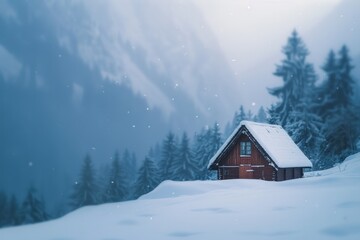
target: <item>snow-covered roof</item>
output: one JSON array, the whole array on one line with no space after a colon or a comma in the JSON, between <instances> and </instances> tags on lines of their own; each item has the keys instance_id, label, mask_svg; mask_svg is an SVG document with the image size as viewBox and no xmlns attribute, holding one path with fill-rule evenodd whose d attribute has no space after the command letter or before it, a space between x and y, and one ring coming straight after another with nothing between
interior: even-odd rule
<instances>
[{"instance_id":1,"label":"snow-covered roof","mask_svg":"<svg viewBox=\"0 0 360 240\"><path fill-rule=\"evenodd\" d=\"M235 138L238 135L241 128L243 126L249 131L254 138L267 154L276 165L281 168L302 167L312 167L312 163L304 154L294 142L284 129L281 126L254 122L248 121L242 121L220 148L213 157L209 160L208 168L217 160L224 150L226 151L229 145Z\"/></svg>"}]
</instances>

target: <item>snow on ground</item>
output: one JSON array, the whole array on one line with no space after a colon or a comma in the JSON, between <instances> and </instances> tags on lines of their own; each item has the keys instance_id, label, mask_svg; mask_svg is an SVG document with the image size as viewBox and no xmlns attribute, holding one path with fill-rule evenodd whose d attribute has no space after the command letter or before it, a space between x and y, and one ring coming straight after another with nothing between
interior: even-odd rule
<instances>
[{"instance_id":1,"label":"snow on ground","mask_svg":"<svg viewBox=\"0 0 360 240\"><path fill-rule=\"evenodd\" d=\"M127 239L131 240L154 239L158 240L171 239L222 239L226 238L239 239L346 239L360 239L360 153L350 157L342 164L330 170L314 173L308 173L306 178L281 182L269 182L258 180L198 181L192 182L177 182L167 181L161 184L157 189L138 200L133 201L82 208L56 220L38 224L0 229L0 239L9 240L89 240L93 239L106 240L116 240Z\"/></svg>"}]
</instances>

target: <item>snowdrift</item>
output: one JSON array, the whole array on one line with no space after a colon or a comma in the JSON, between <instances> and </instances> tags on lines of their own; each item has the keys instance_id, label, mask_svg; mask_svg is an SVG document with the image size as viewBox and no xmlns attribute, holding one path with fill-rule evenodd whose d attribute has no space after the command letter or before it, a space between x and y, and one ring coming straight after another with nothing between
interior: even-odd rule
<instances>
[{"instance_id":1,"label":"snowdrift","mask_svg":"<svg viewBox=\"0 0 360 240\"><path fill-rule=\"evenodd\" d=\"M168 239L222 239L226 238L241 239L352 239L360 239L360 193L360 153L347 158L341 165L325 171L308 173L306 178L280 182L268 182L257 180L198 181L190 182L178 182L166 181L153 191L137 200L133 201L82 208L59 219L44 223L3 229L0 230L0 239L14 240L53 239L61 240L122 239L155 239L159 240Z\"/></svg>"}]
</instances>

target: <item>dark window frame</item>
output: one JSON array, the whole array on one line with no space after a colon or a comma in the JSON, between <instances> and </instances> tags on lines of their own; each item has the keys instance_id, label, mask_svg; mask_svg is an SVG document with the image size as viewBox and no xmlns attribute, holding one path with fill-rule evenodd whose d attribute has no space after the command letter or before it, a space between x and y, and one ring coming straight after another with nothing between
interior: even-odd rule
<instances>
[{"instance_id":1,"label":"dark window frame","mask_svg":"<svg viewBox=\"0 0 360 240\"><path fill-rule=\"evenodd\" d=\"M240 156L243 157L250 157L252 153L252 149L251 142L249 141L240 141Z\"/></svg>"}]
</instances>

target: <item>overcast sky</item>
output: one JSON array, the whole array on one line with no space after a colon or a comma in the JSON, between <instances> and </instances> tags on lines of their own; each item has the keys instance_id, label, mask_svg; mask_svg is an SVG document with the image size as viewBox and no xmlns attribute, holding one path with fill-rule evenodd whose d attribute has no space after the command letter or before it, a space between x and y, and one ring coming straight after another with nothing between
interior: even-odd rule
<instances>
[{"instance_id":1,"label":"overcast sky","mask_svg":"<svg viewBox=\"0 0 360 240\"><path fill-rule=\"evenodd\" d=\"M352 56L359 54L359 44L350 44L359 40L359 18L354 18L360 11L360 1L350 1L332 0L306 0L300 1L290 0L246 0L242 1L232 0L219 1L215 0L195 0L215 34L237 79L237 85L241 94L241 100L246 106L259 105L269 106L269 102L276 100L267 94L266 87L282 84L281 81L272 75L276 64L280 62L283 57L281 50L293 29L297 30L310 51L309 61L314 63L317 69L323 62L330 48L337 50L345 43L350 45L351 52ZM351 34L342 34L347 26ZM327 38L326 34L331 31L333 38ZM332 18L328 24L324 23L327 18ZM337 26L330 26L334 22L338 22ZM359 8L350 9L354 5Z\"/></svg>"}]
</instances>

